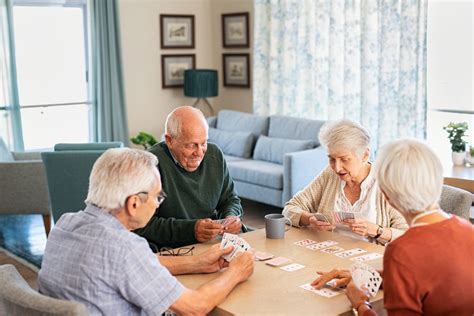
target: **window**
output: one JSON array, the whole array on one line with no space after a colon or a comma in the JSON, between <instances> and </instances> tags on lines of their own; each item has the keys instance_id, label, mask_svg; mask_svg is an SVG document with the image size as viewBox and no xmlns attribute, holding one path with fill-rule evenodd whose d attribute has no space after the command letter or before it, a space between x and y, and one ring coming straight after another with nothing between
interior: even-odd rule
<instances>
[{"instance_id":1,"label":"window","mask_svg":"<svg viewBox=\"0 0 474 316\"><path fill-rule=\"evenodd\" d=\"M14 26L14 33L16 53L17 78L24 144L26 150L49 148L60 142L88 142L90 138L90 103L87 86L87 51L86 10L83 1L62 0L36 1L16 0L13 8Z\"/></svg>"}]
</instances>

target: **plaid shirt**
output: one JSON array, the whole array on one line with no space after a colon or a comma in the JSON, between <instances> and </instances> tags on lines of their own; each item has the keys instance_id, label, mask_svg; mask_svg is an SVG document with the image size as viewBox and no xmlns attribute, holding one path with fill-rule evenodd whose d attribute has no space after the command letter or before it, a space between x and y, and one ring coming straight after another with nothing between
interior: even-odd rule
<instances>
[{"instance_id":1,"label":"plaid shirt","mask_svg":"<svg viewBox=\"0 0 474 316\"><path fill-rule=\"evenodd\" d=\"M184 288L159 261L150 249L146 240L127 230L115 217L92 205L88 205L85 210L75 213L64 214L49 235L42 264L38 279L40 292L49 296L62 299L77 301L85 304L92 315L137 315L142 314L159 315L169 308L183 292Z\"/></svg>"}]
</instances>

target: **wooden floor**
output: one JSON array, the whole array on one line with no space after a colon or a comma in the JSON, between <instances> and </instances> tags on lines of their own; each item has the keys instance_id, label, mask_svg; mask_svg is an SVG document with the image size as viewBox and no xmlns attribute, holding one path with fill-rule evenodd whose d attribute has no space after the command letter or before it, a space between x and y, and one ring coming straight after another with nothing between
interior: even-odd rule
<instances>
[{"instance_id":1,"label":"wooden floor","mask_svg":"<svg viewBox=\"0 0 474 316\"><path fill-rule=\"evenodd\" d=\"M31 215L31 217L25 216L21 219L21 223L25 222L25 225L21 224L20 232L16 231L15 236L24 236L24 243L28 243L28 247L22 247L26 251L30 251L27 249L34 249L34 252L44 254L44 229L40 215ZM242 200L242 204L244 211L243 223L247 226L253 229L259 229L264 227L264 215L271 213L281 213L282 209L275 207L248 200ZM37 273L29 267L23 264L19 261L11 257L0 249L0 265L7 264L13 264L32 288L37 289ZM42 231L43 233L39 235L38 231Z\"/></svg>"}]
</instances>

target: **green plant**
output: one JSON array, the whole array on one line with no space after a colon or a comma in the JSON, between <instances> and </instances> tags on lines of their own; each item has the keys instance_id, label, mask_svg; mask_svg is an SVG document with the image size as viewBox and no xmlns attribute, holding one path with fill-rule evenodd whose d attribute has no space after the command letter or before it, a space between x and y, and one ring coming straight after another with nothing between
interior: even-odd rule
<instances>
[{"instance_id":1,"label":"green plant","mask_svg":"<svg viewBox=\"0 0 474 316\"><path fill-rule=\"evenodd\" d=\"M442 128L447 131L448 135L448 138L451 144L451 148L453 152L462 152L466 150L466 141L463 140L463 137L466 136L465 133L468 129L468 126L466 122L459 123L455 123L451 122L446 126Z\"/></svg>"},{"instance_id":2,"label":"green plant","mask_svg":"<svg viewBox=\"0 0 474 316\"><path fill-rule=\"evenodd\" d=\"M138 132L140 133L136 136L131 138L130 139L132 143L137 145L141 145L146 149L156 144L157 142L157 140L150 134L143 132Z\"/></svg>"},{"instance_id":3,"label":"green plant","mask_svg":"<svg viewBox=\"0 0 474 316\"><path fill-rule=\"evenodd\" d=\"M471 157L473 157L474 159L474 147L471 147L470 149L470 153Z\"/></svg>"}]
</instances>

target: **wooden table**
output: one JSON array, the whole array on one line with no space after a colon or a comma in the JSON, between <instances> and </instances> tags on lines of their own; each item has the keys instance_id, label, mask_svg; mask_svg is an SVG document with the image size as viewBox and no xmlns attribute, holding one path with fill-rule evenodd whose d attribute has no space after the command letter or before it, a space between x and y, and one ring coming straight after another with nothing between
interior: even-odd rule
<instances>
[{"instance_id":1,"label":"wooden table","mask_svg":"<svg viewBox=\"0 0 474 316\"><path fill-rule=\"evenodd\" d=\"M443 166L444 170L444 184L450 185L456 187L463 189L472 193L474 193L474 166L469 167L463 166L455 166L451 164L446 164Z\"/></svg>"},{"instance_id":2,"label":"wooden table","mask_svg":"<svg viewBox=\"0 0 474 316\"><path fill-rule=\"evenodd\" d=\"M292 244L296 241L308 238L317 241L333 240L339 242L338 246L346 250L359 247L371 252L383 253L385 247L329 232L316 232L306 228L291 228L286 234L285 239L272 240L266 238L264 229L240 235L256 250L263 251L291 259L295 263L299 263L307 267L293 272L287 272L277 267L272 267L262 262L256 262L254 274L245 282L238 285L225 301L213 310L212 315L264 315L334 315L346 312L351 309L349 301L344 293L332 298L326 298L302 289L300 285L313 281L316 277L316 271L328 271L334 268L349 268L353 262L347 258L340 258L332 254L327 254L320 251L314 251ZM216 277L216 274L181 275L177 278L188 288L195 289L204 283ZM383 259L381 258L376 260L372 260L367 263L377 269L382 268ZM209 247L212 243L196 244L196 254L200 253ZM379 291L376 297L370 301L377 302L378 307L382 304L383 291Z\"/></svg>"}]
</instances>

